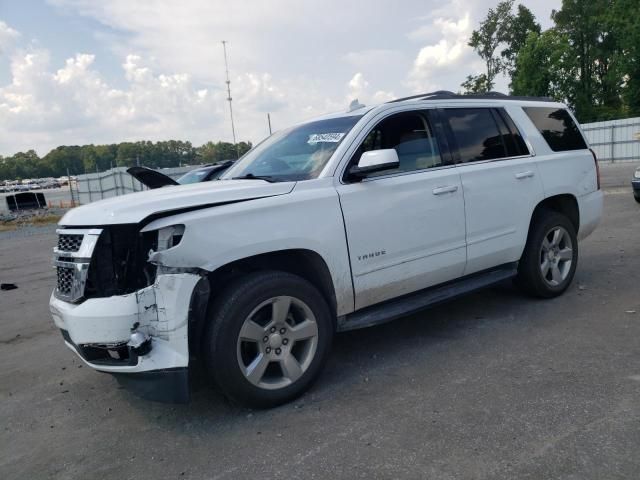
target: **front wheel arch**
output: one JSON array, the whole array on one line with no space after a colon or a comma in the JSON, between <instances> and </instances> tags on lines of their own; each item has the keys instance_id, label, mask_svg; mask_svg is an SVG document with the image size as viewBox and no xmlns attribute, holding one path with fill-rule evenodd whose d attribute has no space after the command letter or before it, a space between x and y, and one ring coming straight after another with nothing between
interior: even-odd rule
<instances>
[{"instance_id":1,"label":"front wheel arch","mask_svg":"<svg viewBox=\"0 0 640 480\"><path fill-rule=\"evenodd\" d=\"M293 274L306 280L319 290L329 307L331 313L334 330L337 326L337 302L333 278L326 262L321 255L311 249L288 249L268 252L232 261L215 269L207 275L206 289L207 303L214 302L216 294L223 290L232 281L252 273L262 271L279 271ZM198 315L190 325L190 352L195 356L199 356L202 349L201 341L206 324L205 315Z\"/></svg>"},{"instance_id":2,"label":"front wheel arch","mask_svg":"<svg viewBox=\"0 0 640 480\"><path fill-rule=\"evenodd\" d=\"M306 391L320 374L328 357L335 331L327 304L318 290L306 280L289 273L278 271L259 271L238 278L226 286L208 307L207 322L203 337L203 363L213 381L229 399L239 404L257 408L272 407L292 400ZM308 320L298 323L291 317L292 325L282 324L275 329L268 318L261 324L251 323L251 335L243 336L244 325L249 318L259 322L251 312L262 312L261 306L274 303L265 300L281 298L297 299L313 313L313 322L316 326L316 347L307 365L294 382L273 388L264 388L250 381L244 369L248 366L241 359L239 338L248 338L259 347L265 342L264 346L283 347L283 352L273 352L276 356L269 361L279 365L279 355L294 354L296 329L305 324ZM284 351L287 344L281 339L293 334L290 347L292 351L288 353ZM270 335L269 328L273 335L278 337L279 343L271 346L272 339L262 335ZM261 353L254 351L248 360L261 358ZM278 331L283 326L294 329L287 332ZM255 336L253 328L266 329ZM274 319L278 316L273 310ZM309 337L302 336L303 341Z\"/></svg>"}]
</instances>

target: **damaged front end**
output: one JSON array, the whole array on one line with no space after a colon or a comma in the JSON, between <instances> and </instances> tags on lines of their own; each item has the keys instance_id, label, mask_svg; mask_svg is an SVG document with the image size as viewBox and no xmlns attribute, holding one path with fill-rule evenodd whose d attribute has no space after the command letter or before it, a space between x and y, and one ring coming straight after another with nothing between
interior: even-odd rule
<instances>
[{"instance_id":1,"label":"damaged front end","mask_svg":"<svg viewBox=\"0 0 640 480\"><path fill-rule=\"evenodd\" d=\"M184 402L188 400L189 332L189 319L201 314L204 294L208 295L207 277L197 269L165 269L157 262L148 261L159 251L175 247L180 241L185 227L169 228L141 233L139 225L116 225L97 228L63 228L58 230L58 244L54 251L54 265L57 271L57 284L50 301L50 309L56 324L60 329L67 345L94 369L114 374L120 382L146 398L159 401Z\"/></svg>"}]
</instances>

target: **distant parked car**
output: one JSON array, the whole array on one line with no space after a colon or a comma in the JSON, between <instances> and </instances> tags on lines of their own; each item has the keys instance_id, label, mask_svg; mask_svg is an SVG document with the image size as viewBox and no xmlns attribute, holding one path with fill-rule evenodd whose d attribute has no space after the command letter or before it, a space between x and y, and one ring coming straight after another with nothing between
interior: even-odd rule
<instances>
[{"instance_id":1,"label":"distant parked car","mask_svg":"<svg viewBox=\"0 0 640 480\"><path fill-rule=\"evenodd\" d=\"M631 182L634 196L636 202L640 203L640 167L638 167L634 173L634 177Z\"/></svg>"},{"instance_id":2,"label":"distant parked car","mask_svg":"<svg viewBox=\"0 0 640 480\"><path fill-rule=\"evenodd\" d=\"M156 170L145 167L131 167L126 171L148 188L153 189L169 186L190 184L216 180L234 164L235 160L228 160L220 162L191 170L176 180Z\"/></svg>"},{"instance_id":3,"label":"distant parked car","mask_svg":"<svg viewBox=\"0 0 640 480\"><path fill-rule=\"evenodd\" d=\"M54 180L49 180L47 181L46 181L41 184L41 188L48 189L59 188L60 186L58 182Z\"/></svg>"}]
</instances>

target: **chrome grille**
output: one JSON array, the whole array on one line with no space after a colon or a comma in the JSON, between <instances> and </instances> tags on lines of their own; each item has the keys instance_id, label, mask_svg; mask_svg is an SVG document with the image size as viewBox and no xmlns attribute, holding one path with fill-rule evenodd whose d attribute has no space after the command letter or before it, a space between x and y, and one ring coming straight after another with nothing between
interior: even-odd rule
<instances>
[{"instance_id":1,"label":"chrome grille","mask_svg":"<svg viewBox=\"0 0 640 480\"><path fill-rule=\"evenodd\" d=\"M72 290L73 286L74 276L74 269L70 267L57 266L57 289L58 293L65 296L70 294Z\"/></svg>"},{"instance_id":2,"label":"chrome grille","mask_svg":"<svg viewBox=\"0 0 640 480\"><path fill-rule=\"evenodd\" d=\"M102 231L101 229L58 229L58 244L54 250L54 266L56 270L57 280L55 292L56 297L68 302L78 302L83 299L88 271L95 246Z\"/></svg>"},{"instance_id":3,"label":"chrome grille","mask_svg":"<svg viewBox=\"0 0 640 480\"><path fill-rule=\"evenodd\" d=\"M79 234L59 234L58 238L58 242L57 246L58 250L65 252L76 252L80 249L84 236L85 235Z\"/></svg>"}]
</instances>

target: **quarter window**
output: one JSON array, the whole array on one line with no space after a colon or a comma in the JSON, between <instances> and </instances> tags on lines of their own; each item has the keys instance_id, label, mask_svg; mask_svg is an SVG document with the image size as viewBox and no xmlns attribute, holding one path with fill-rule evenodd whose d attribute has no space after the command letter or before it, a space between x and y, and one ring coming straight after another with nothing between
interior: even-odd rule
<instances>
[{"instance_id":1,"label":"quarter window","mask_svg":"<svg viewBox=\"0 0 640 480\"><path fill-rule=\"evenodd\" d=\"M444 109L457 143L461 162L470 162L488 160L507 157L508 153L503 141L503 136L499 130L490 108L462 108L458 109Z\"/></svg>"},{"instance_id":2,"label":"quarter window","mask_svg":"<svg viewBox=\"0 0 640 480\"><path fill-rule=\"evenodd\" d=\"M495 109L493 111L501 133L503 141L509 157L529 155L530 153L520 133L517 129L513 121L504 109Z\"/></svg>"},{"instance_id":3,"label":"quarter window","mask_svg":"<svg viewBox=\"0 0 640 480\"><path fill-rule=\"evenodd\" d=\"M408 112L394 115L382 121L371 130L358 149L351 163L357 163L362 153L373 150L395 148L399 158L399 168L371 174L371 177L391 174L401 172L408 172L436 167L443 165L437 141L430 123L426 115L418 112Z\"/></svg>"},{"instance_id":4,"label":"quarter window","mask_svg":"<svg viewBox=\"0 0 640 480\"><path fill-rule=\"evenodd\" d=\"M569 113L565 109L561 109L541 107L524 107L523 109L529 117L553 151L565 151L585 149L587 148L586 144L577 126Z\"/></svg>"}]
</instances>

